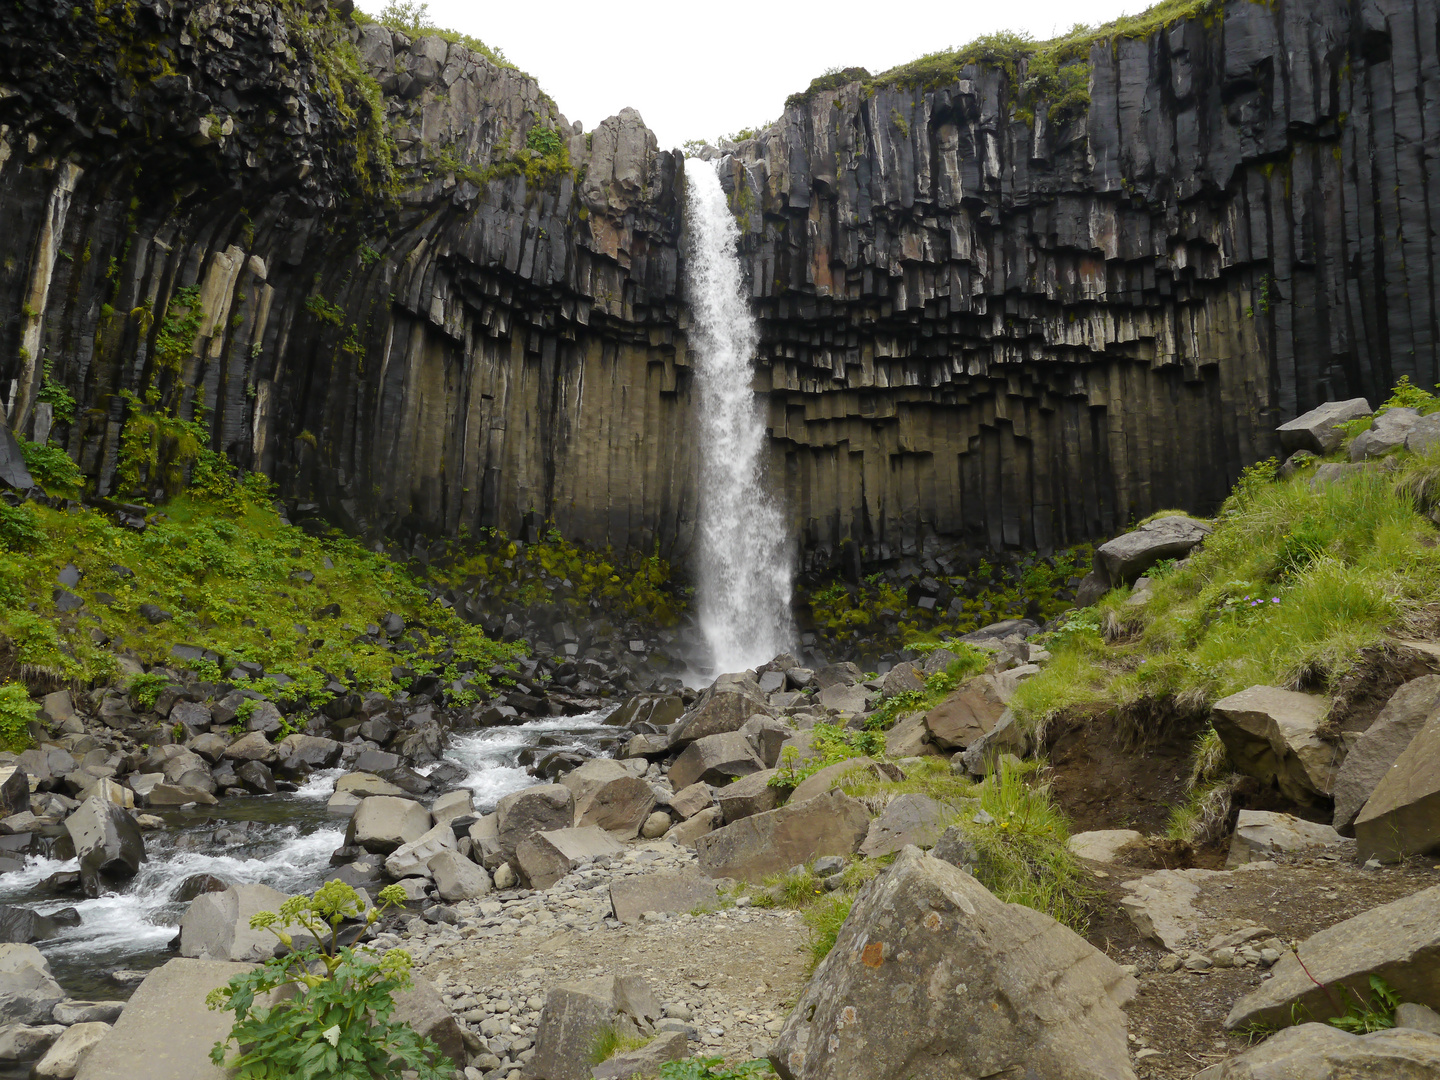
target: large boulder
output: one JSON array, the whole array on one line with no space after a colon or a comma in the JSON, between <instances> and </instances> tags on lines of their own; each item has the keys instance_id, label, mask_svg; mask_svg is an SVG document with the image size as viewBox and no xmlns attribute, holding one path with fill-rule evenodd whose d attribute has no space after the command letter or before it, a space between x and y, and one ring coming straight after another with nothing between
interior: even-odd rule
<instances>
[{"instance_id":1,"label":"large boulder","mask_svg":"<svg viewBox=\"0 0 1440 1080\"><path fill-rule=\"evenodd\" d=\"M143 1074L144 1080L228 1080L233 1072L214 1065L208 1055L213 1044L227 1037L235 1020L233 1013L209 1009L204 1002L209 992L251 969L253 965L192 959L173 959L146 975L107 1037L94 1046L81 1064L75 1080L135 1080ZM255 1004L270 1004L268 996Z\"/></svg>"},{"instance_id":2,"label":"large boulder","mask_svg":"<svg viewBox=\"0 0 1440 1080\"><path fill-rule=\"evenodd\" d=\"M1280 1027L1294 1023L1296 1017L1322 1021L1342 1014L1348 1002L1370 999L1369 979L1374 974L1385 980L1403 1001L1440 1008L1440 885L1370 910L1317 933L1300 944L1294 953L1286 953L1273 968L1273 976L1235 1004L1224 1022L1227 1030L1257 1023Z\"/></svg>"},{"instance_id":3,"label":"large boulder","mask_svg":"<svg viewBox=\"0 0 1440 1080\"><path fill-rule=\"evenodd\" d=\"M568 829L574 825L574 797L569 789L558 783L533 786L502 797L496 806L496 845L505 859L513 859L519 844L535 832Z\"/></svg>"},{"instance_id":4,"label":"large boulder","mask_svg":"<svg viewBox=\"0 0 1440 1080\"><path fill-rule=\"evenodd\" d=\"M44 915L30 908L13 905L0 904L0 942L32 943L56 937L66 926L79 925L80 917L73 908L65 909L50 916Z\"/></svg>"},{"instance_id":5,"label":"large boulder","mask_svg":"<svg viewBox=\"0 0 1440 1080\"><path fill-rule=\"evenodd\" d=\"M1185 557L1211 533L1212 526L1180 514L1158 518L1107 542L1096 550L1096 566L1103 571L1110 587L1132 583L1160 560Z\"/></svg>"},{"instance_id":6,"label":"large boulder","mask_svg":"<svg viewBox=\"0 0 1440 1080\"><path fill-rule=\"evenodd\" d=\"M597 759L585 763L559 780L574 794L576 824L580 826L594 825L611 832L623 839L634 839L657 803L653 789L619 762L612 759Z\"/></svg>"},{"instance_id":7,"label":"large boulder","mask_svg":"<svg viewBox=\"0 0 1440 1080\"><path fill-rule=\"evenodd\" d=\"M790 804L776 810L750 816L699 837L696 842L700 870L712 877L731 877L754 883L821 855L853 855L867 833L870 817L862 803L836 791L796 804Z\"/></svg>"},{"instance_id":8,"label":"large boulder","mask_svg":"<svg viewBox=\"0 0 1440 1080\"><path fill-rule=\"evenodd\" d=\"M1336 747L1317 733L1330 706L1327 698L1266 686L1254 686L1218 701L1213 707L1212 722L1232 764L1241 771L1278 787L1282 794L1298 804L1319 806L1327 801L1332 791L1339 758Z\"/></svg>"},{"instance_id":9,"label":"large boulder","mask_svg":"<svg viewBox=\"0 0 1440 1080\"><path fill-rule=\"evenodd\" d=\"M421 1035L435 1042L443 1054L459 1068L467 1059L464 1033L459 1023L432 984L416 975L410 988L394 994L395 1008L391 1019L406 1024Z\"/></svg>"},{"instance_id":10,"label":"large boulder","mask_svg":"<svg viewBox=\"0 0 1440 1080\"><path fill-rule=\"evenodd\" d=\"M924 716L924 724L929 740L942 750L951 752L963 750L991 731L1005 710L993 678L989 676L981 675L968 680Z\"/></svg>"},{"instance_id":11,"label":"large boulder","mask_svg":"<svg viewBox=\"0 0 1440 1080\"><path fill-rule=\"evenodd\" d=\"M1328 1024L1306 1023L1283 1030L1232 1059L1197 1072L1192 1080L1431 1080L1440 1075L1440 1035L1400 1028L1359 1035L1348 1033Z\"/></svg>"},{"instance_id":12,"label":"large boulder","mask_svg":"<svg viewBox=\"0 0 1440 1080\"><path fill-rule=\"evenodd\" d=\"M1323 456L1338 450L1345 437L1338 425L1371 414L1367 399L1354 398L1341 401L1326 402L1286 423L1276 429L1282 448L1287 453L1304 450Z\"/></svg>"},{"instance_id":13,"label":"large boulder","mask_svg":"<svg viewBox=\"0 0 1440 1080\"><path fill-rule=\"evenodd\" d=\"M923 794L907 793L894 798L879 816L870 823L867 835L859 849L860 854L868 858L877 858L892 854L912 845L921 848L932 848L946 828L946 819L954 813L935 800Z\"/></svg>"},{"instance_id":14,"label":"large boulder","mask_svg":"<svg viewBox=\"0 0 1440 1080\"><path fill-rule=\"evenodd\" d=\"M146 857L144 840L133 816L119 805L98 797L91 797L66 819L65 825L73 843L79 863L83 890L87 896L98 897L104 890L106 883L133 877Z\"/></svg>"},{"instance_id":15,"label":"large boulder","mask_svg":"<svg viewBox=\"0 0 1440 1080\"><path fill-rule=\"evenodd\" d=\"M1410 855L1427 853L1440 849L1440 712L1430 718L1386 773L1354 822L1358 855L1363 859L1376 858L1386 862L1400 861Z\"/></svg>"},{"instance_id":16,"label":"large boulder","mask_svg":"<svg viewBox=\"0 0 1440 1080\"><path fill-rule=\"evenodd\" d=\"M215 961L258 962L273 956L279 940L269 929L257 930L250 928L250 918L260 911L277 912L289 896L266 885L249 884L229 887L222 892L205 893L193 900L180 921L180 954L185 957Z\"/></svg>"},{"instance_id":17,"label":"large boulder","mask_svg":"<svg viewBox=\"0 0 1440 1080\"><path fill-rule=\"evenodd\" d=\"M332 739L296 733L286 736L277 746L279 760L292 769L302 766L311 769L331 768L339 761L342 751L341 744Z\"/></svg>"},{"instance_id":18,"label":"large boulder","mask_svg":"<svg viewBox=\"0 0 1440 1080\"><path fill-rule=\"evenodd\" d=\"M1405 683L1394 692L1370 727L1361 734L1347 754L1335 777L1333 788L1335 804L1332 825L1344 836L1354 836L1354 821L1381 781L1430 718L1440 712L1440 675L1425 675Z\"/></svg>"},{"instance_id":19,"label":"large boulder","mask_svg":"<svg viewBox=\"0 0 1440 1080\"><path fill-rule=\"evenodd\" d=\"M1369 458L1377 458L1404 446L1408 436L1421 418L1417 409L1406 407L1397 407L1388 409L1375 417L1370 428L1359 435L1351 442L1350 457L1352 462L1360 462Z\"/></svg>"},{"instance_id":20,"label":"large boulder","mask_svg":"<svg viewBox=\"0 0 1440 1080\"><path fill-rule=\"evenodd\" d=\"M669 776L672 786L678 791L698 782L722 786L733 779L764 770L763 763L746 737L737 730L703 737L691 742L671 766Z\"/></svg>"},{"instance_id":21,"label":"large boulder","mask_svg":"<svg viewBox=\"0 0 1440 1080\"><path fill-rule=\"evenodd\" d=\"M556 986L547 993L535 1036L535 1055L526 1071L537 1080L591 1080L592 1052L599 1036L608 1028L623 1034L637 1034L662 1015L654 994L644 979L637 976L606 976Z\"/></svg>"},{"instance_id":22,"label":"large boulder","mask_svg":"<svg viewBox=\"0 0 1440 1080\"><path fill-rule=\"evenodd\" d=\"M399 847L385 859L384 866L387 873L393 878L398 879L411 876L429 876L429 862L442 852L457 850L458 840L448 822L434 826L413 840Z\"/></svg>"},{"instance_id":23,"label":"large boulder","mask_svg":"<svg viewBox=\"0 0 1440 1080\"><path fill-rule=\"evenodd\" d=\"M829 792L851 777L870 777L878 780L889 781L903 780L905 775L899 767L887 762L877 762L866 756L857 756L822 768L803 780L790 795L787 803L795 805Z\"/></svg>"},{"instance_id":24,"label":"large boulder","mask_svg":"<svg viewBox=\"0 0 1440 1080\"><path fill-rule=\"evenodd\" d=\"M346 845L357 845L374 854L388 855L425 834L431 827L430 812L414 800L390 796L372 796L363 799L356 808L347 828Z\"/></svg>"},{"instance_id":25,"label":"large boulder","mask_svg":"<svg viewBox=\"0 0 1440 1080\"><path fill-rule=\"evenodd\" d=\"M441 899L450 902L475 899L485 896L491 891L492 881L485 869L456 851L446 850L433 856L427 864L428 873L436 883L436 890Z\"/></svg>"},{"instance_id":26,"label":"large boulder","mask_svg":"<svg viewBox=\"0 0 1440 1080\"><path fill-rule=\"evenodd\" d=\"M1325 847L1341 842L1342 838L1332 827L1277 812L1241 810L1230 845L1226 866L1232 868L1254 861L1268 859L1276 852L1296 852Z\"/></svg>"},{"instance_id":27,"label":"large boulder","mask_svg":"<svg viewBox=\"0 0 1440 1080\"><path fill-rule=\"evenodd\" d=\"M689 871L676 874L643 874L613 878L608 888L614 917L627 925L640 922L646 912L686 913L701 907L717 906L716 880Z\"/></svg>"},{"instance_id":28,"label":"large boulder","mask_svg":"<svg viewBox=\"0 0 1440 1080\"><path fill-rule=\"evenodd\" d=\"M746 673L721 674L712 685L698 697L695 703L669 731L671 747L682 747L704 737L738 731L750 717L757 714L773 716L768 700L756 681Z\"/></svg>"},{"instance_id":29,"label":"large boulder","mask_svg":"<svg viewBox=\"0 0 1440 1080\"><path fill-rule=\"evenodd\" d=\"M30 790L28 777L23 765L10 765L0 769L0 817L8 817L12 815L27 812L30 808Z\"/></svg>"},{"instance_id":30,"label":"large boulder","mask_svg":"<svg viewBox=\"0 0 1440 1080\"><path fill-rule=\"evenodd\" d=\"M767 769L741 778L718 790L718 801L725 823L729 824L748 816L773 810L779 807L789 789L772 785L771 780L780 774L778 770Z\"/></svg>"},{"instance_id":31,"label":"large boulder","mask_svg":"<svg viewBox=\"0 0 1440 1080\"><path fill-rule=\"evenodd\" d=\"M0 1025L0 1062L5 1064L29 1062L40 1058L54 1041L62 1035L66 1029L64 1025L58 1024L31 1025L20 1023Z\"/></svg>"},{"instance_id":32,"label":"large boulder","mask_svg":"<svg viewBox=\"0 0 1440 1080\"><path fill-rule=\"evenodd\" d=\"M771 1051L770 1061L785 1080L953 1080L958 1077L1013 1077L1029 1080L1132 1080L1123 1008L1137 992L1136 980L1079 936L1039 911L1000 901L963 870L912 848L903 849L890 869L859 894L831 950L812 977Z\"/></svg>"},{"instance_id":33,"label":"large boulder","mask_svg":"<svg viewBox=\"0 0 1440 1080\"><path fill-rule=\"evenodd\" d=\"M100 1022L82 1022L69 1027L34 1066L32 1073L33 1080L71 1080L93 1048L110 1034L111 1025Z\"/></svg>"},{"instance_id":34,"label":"large boulder","mask_svg":"<svg viewBox=\"0 0 1440 1080\"><path fill-rule=\"evenodd\" d=\"M0 1025L16 1024L41 1025L49 1023L54 1006L68 996L54 979L45 956L34 945L19 943L0 944Z\"/></svg>"},{"instance_id":35,"label":"large boulder","mask_svg":"<svg viewBox=\"0 0 1440 1080\"><path fill-rule=\"evenodd\" d=\"M626 848L603 829L595 826L536 832L520 843L516 850L516 861L533 889L547 889L579 864L602 856L611 857L623 855Z\"/></svg>"}]
</instances>

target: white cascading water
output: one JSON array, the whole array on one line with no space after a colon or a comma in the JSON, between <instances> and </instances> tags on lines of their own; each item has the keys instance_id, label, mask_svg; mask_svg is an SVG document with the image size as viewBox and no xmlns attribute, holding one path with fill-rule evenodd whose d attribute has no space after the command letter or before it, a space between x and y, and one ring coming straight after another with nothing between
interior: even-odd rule
<instances>
[{"instance_id":1,"label":"white cascading water","mask_svg":"<svg viewBox=\"0 0 1440 1080\"><path fill-rule=\"evenodd\" d=\"M690 237L687 271L693 322L690 340L697 382L701 472L698 616L718 672L740 671L767 661L790 646L794 631L789 611L793 572L784 519L779 505L764 485L765 426L751 386L753 357L759 336L745 297L737 246L740 233L713 165L695 158L686 162Z\"/></svg>"}]
</instances>

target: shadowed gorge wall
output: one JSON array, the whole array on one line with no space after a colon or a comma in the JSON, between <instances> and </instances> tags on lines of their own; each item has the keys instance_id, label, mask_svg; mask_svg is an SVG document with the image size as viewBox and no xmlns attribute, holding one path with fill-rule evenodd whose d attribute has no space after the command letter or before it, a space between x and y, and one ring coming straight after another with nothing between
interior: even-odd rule
<instances>
[{"instance_id":1,"label":"shadowed gorge wall","mask_svg":"<svg viewBox=\"0 0 1440 1080\"><path fill-rule=\"evenodd\" d=\"M1098 41L1088 49L1088 104L1052 110L1026 61L911 65L911 73L798 94L773 126L720 152L762 333L757 384L768 406L774 484L782 487L806 563L889 557L943 544L1048 548L1103 534L1161 507L1213 508L1243 466L1274 451L1273 426L1329 397L1380 396L1402 374L1427 387L1438 380L1434 233L1440 105L1440 20L1434 0L1231 2L1143 35ZM690 552L698 476L683 309L682 159L660 149L632 110L584 134L527 77L435 35L409 38L318 4L102 2L93 9L13 4L0 10L0 377L10 424L33 437L44 366L80 400L76 421L54 432L105 494L116 492L129 392L205 423L216 447L352 527L443 532L494 524L517 532L527 511L553 519L568 536L685 559Z\"/></svg>"}]
</instances>

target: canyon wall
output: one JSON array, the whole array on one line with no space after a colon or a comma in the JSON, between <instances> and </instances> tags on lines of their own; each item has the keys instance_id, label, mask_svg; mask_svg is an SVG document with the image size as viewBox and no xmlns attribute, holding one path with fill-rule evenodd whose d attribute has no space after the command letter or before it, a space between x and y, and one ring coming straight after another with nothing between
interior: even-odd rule
<instances>
[{"instance_id":1,"label":"canyon wall","mask_svg":"<svg viewBox=\"0 0 1440 1080\"><path fill-rule=\"evenodd\" d=\"M0 383L10 425L32 437L45 427L44 371L78 398L76 418L53 432L106 495L153 482L123 438L137 412L198 420L212 445L348 527L420 535L497 525L514 533L550 518L570 537L687 560L698 494L684 306L683 158L661 150L633 111L583 133L526 77L463 43L352 24L342 9L250 0L226 5L102 0L93 8L11 6L0 13ZM1272 427L1324 399L1363 394L1376 401L1402 374L1427 387L1439 380L1433 212L1440 210L1440 13L1434 0L1231 0L1141 36L1104 39L1088 47L1088 102L1049 102L1026 60L923 65L887 78L826 79L788 102L779 121L747 141L711 149L745 233L744 255L763 334L756 379L772 429L772 467L807 565L884 558L937 547L1052 548L1101 535L1165 506L1212 510L1243 466L1276 451Z\"/></svg>"}]
</instances>

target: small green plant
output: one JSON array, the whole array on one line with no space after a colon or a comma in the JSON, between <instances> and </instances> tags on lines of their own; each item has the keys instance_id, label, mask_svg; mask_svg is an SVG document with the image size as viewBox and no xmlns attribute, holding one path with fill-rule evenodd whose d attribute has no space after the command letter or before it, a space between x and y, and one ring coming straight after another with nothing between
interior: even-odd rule
<instances>
[{"instance_id":1,"label":"small green plant","mask_svg":"<svg viewBox=\"0 0 1440 1080\"><path fill-rule=\"evenodd\" d=\"M206 996L209 1008L233 1011L237 1019L227 1039L211 1048L212 1062L236 1070L237 1080L382 1080L410 1069L417 1080L447 1080L450 1070L437 1045L405 1024L393 1021L394 993L410 987L411 956L394 948L378 959L338 943L341 923L357 920L372 926L386 909L404 904L404 891L394 884L379 892L380 906L367 909L354 889L337 880L320 887L312 896L291 897L277 912L260 911L249 920L252 929L269 929L289 951L235 977ZM295 987L296 995L269 1006L255 1004L259 996L284 987ZM237 1044L238 1052L227 1061L229 1042Z\"/></svg>"},{"instance_id":2,"label":"small green plant","mask_svg":"<svg viewBox=\"0 0 1440 1080\"><path fill-rule=\"evenodd\" d=\"M774 1075L770 1063L762 1058L727 1067L721 1057L694 1057L682 1061L665 1063L660 1070L660 1080L755 1080Z\"/></svg>"},{"instance_id":3,"label":"small green plant","mask_svg":"<svg viewBox=\"0 0 1440 1080\"><path fill-rule=\"evenodd\" d=\"M808 933L807 945L811 955L811 968L817 966L834 947L839 933L852 907L854 895L843 892L836 892L807 908L802 917L807 925Z\"/></svg>"},{"instance_id":4,"label":"small green plant","mask_svg":"<svg viewBox=\"0 0 1440 1080\"><path fill-rule=\"evenodd\" d=\"M130 678L127 689L136 707L142 711L153 709L160 693L171 681L167 676L157 673L137 673Z\"/></svg>"},{"instance_id":5,"label":"small green plant","mask_svg":"<svg viewBox=\"0 0 1440 1080\"><path fill-rule=\"evenodd\" d=\"M36 401L51 404L53 421L57 424L73 424L77 402L74 397L64 385L53 378L51 359L46 358L43 364L41 385L36 396Z\"/></svg>"},{"instance_id":6,"label":"small green plant","mask_svg":"<svg viewBox=\"0 0 1440 1080\"><path fill-rule=\"evenodd\" d=\"M598 1065L616 1055L639 1049L648 1044L651 1040L643 1036L622 1031L611 1023L601 1028L597 1034L591 1048L590 1060L593 1065Z\"/></svg>"},{"instance_id":7,"label":"small green plant","mask_svg":"<svg viewBox=\"0 0 1440 1080\"><path fill-rule=\"evenodd\" d=\"M238 725L247 725L259 707L260 700L252 698L246 698L236 707L235 719Z\"/></svg>"},{"instance_id":8,"label":"small green plant","mask_svg":"<svg viewBox=\"0 0 1440 1080\"><path fill-rule=\"evenodd\" d=\"M31 699L27 689L22 683L8 683L0 687L0 750L15 752L23 751L31 745L29 725L38 720L38 707Z\"/></svg>"},{"instance_id":9,"label":"small green plant","mask_svg":"<svg viewBox=\"0 0 1440 1080\"><path fill-rule=\"evenodd\" d=\"M1352 990L1356 1000L1345 1016L1330 1018L1329 1023L1343 1030L1356 1034L1364 1034L1395 1027L1395 1013L1402 1001L1398 993L1382 978L1373 974L1368 978L1372 993L1368 1003Z\"/></svg>"}]
</instances>

